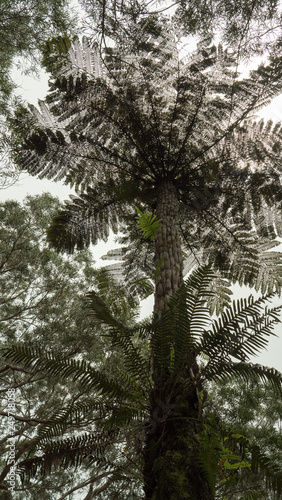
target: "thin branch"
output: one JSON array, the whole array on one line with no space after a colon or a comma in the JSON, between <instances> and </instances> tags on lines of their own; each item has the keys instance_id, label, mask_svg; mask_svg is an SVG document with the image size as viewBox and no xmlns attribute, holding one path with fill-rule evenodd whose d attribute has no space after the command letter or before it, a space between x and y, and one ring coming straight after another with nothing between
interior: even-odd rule
<instances>
[{"instance_id":1,"label":"thin branch","mask_svg":"<svg viewBox=\"0 0 282 500\"><path fill-rule=\"evenodd\" d=\"M34 418L22 417L9 412L10 413L6 412L0 411L0 415L4 416L5 417L11 416L16 420L28 423L41 424L48 424L49 422L49 420L43 420L36 418Z\"/></svg>"},{"instance_id":2,"label":"thin branch","mask_svg":"<svg viewBox=\"0 0 282 500\"><path fill-rule=\"evenodd\" d=\"M87 480L77 485L69 490L58 499L59 500L63 500L69 495L75 491L84 487L88 485L96 482L110 475L113 475L113 471L108 471L95 476L93 476ZM93 495L95 495L103 491L113 482L115 478L111 478L93 493Z\"/></svg>"},{"instance_id":3,"label":"thin branch","mask_svg":"<svg viewBox=\"0 0 282 500\"><path fill-rule=\"evenodd\" d=\"M17 371L31 375L34 375L34 373L14 365L7 364L2 368L0 369L0 373L3 373L9 370Z\"/></svg>"}]
</instances>

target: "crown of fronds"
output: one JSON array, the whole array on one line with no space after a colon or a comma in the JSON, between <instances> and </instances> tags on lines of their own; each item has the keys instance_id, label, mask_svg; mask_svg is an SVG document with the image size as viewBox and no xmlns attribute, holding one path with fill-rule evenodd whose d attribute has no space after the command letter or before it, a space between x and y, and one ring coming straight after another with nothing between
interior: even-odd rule
<instances>
[{"instance_id":1,"label":"crown of fronds","mask_svg":"<svg viewBox=\"0 0 282 500\"><path fill-rule=\"evenodd\" d=\"M276 235L281 236L281 127L262 123L252 124L247 116L282 91L282 63L276 60L252 73L248 79L238 79L234 54L222 48L200 44L194 53L181 60L173 35L173 25L161 18L150 15L145 24L136 24L117 40L114 48L105 48L101 52L85 38L81 41L53 40L45 50L45 63L52 76L52 89L46 100L39 103L40 110L19 110L13 124L19 143L16 152L19 164L32 174L55 179L64 179L81 193L63 207L49 230L49 241L59 249L69 251L107 238L109 231L125 230L136 205L153 215L159 182L166 177L173 179L179 195L181 232L189 259L221 269L230 280L254 285L264 293L281 289L281 260L279 254L268 251L274 248Z\"/></svg>"}]
</instances>

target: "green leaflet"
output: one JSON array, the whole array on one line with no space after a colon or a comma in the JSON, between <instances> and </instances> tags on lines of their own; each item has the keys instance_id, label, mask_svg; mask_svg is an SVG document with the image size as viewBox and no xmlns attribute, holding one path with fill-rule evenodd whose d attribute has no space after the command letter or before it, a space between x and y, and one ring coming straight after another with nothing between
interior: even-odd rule
<instances>
[{"instance_id":1,"label":"green leaflet","mask_svg":"<svg viewBox=\"0 0 282 500\"><path fill-rule=\"evenodd\" d=\"M155 216L147 210L144 214L137 206L136 209L139 215L136 217L138 229L142 232L144 239L149 239L153 241L155 234L159 229L161 225L161 220L156 221L156 216Z\"/></svg>"}]
</instances>

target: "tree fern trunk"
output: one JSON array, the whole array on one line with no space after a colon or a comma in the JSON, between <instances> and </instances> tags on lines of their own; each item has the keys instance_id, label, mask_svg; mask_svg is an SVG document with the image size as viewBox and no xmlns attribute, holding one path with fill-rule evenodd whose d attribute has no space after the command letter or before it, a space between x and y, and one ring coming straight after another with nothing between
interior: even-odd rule
<instances>
[{"instance_id":1,"label":"tree fern trunk","mask_svg":"<svg viewBox=\"0 0 282 500\"><path fill-rule=\"evenodd\" d=\"M150 418L146 428L146 436L144 452L144 484L145 500L212 500L214 497L205 473L199 459L200 439L203 424L202 419L202 405L199 399L200 388L196 386L195 381L198 368L192 351L183 368L183 373L168 373L160 366L153 351L153 370L154 388L150 396ZM183 281L183 269L181 245L181 240L179 230L179 207L176 188L167 180L160 187L156 212L157 220L161 219L161 227L155 235L155 262L158 267L156 278L155 303L154 311L158 316L164 310L169 299L177 290Z\"/></svg>"},{"instance_id":2,"label":"tree fern trunk","mask_svg":"<svg viewBox=\"0 0 282 500\"><path fill-rule=\"evenodd\" d=\"M208 476L200 460L201 435L203 428L203 423L201 417L201 403L194 385L189 376L183 382L166 384L162 381L162 387L155 380L155 386L151 396L151 410L150 420L146 428L146 437L144 453L144 486L145 500L214 500L214 494L208 480Z\"/></svg>"},{"instance_id":3,"label":"tree fern trunk","mask_svg":"<svg viewBox=\"0 0 282 500\"><path fill-rule=\"evenodd\" d=\"M160 186L158 196L156 214L157 220L161 220L161 226L155 236L155 266L157 270L155 288L155 300L154 313L160 314L169 299L178 289L183 280L183 263L181 247L181 241L179 231L179 205L176 188L171 181L164 181Z\"/></svg>"}]
</instances>

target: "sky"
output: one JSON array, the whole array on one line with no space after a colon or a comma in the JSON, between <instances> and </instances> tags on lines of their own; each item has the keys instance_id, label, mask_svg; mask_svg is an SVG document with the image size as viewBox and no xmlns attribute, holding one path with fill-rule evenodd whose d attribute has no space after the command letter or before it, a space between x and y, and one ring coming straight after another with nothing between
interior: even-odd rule
<instances>
[{"instance_id":1,"label":"sky","mask_svg":"<svg viewBox=\"0 0 282 500\"><path fill-rule=\"evenodd\" d=\"M59 197L61 201L67 200L70 194L76 194L69 187L60 182L49 181L45 179L41 180L24 173L20 175L19 181L7 188L0 191L0 202L10 199L16 199L21 202L27 194L34 195L44 192L49 192L53 195ZM22 75L15 67L12 76L18 86L17 93L23 97L28 102L36 106L39 99L44 99L48 89L48 75L41 72L40 77L36 78ZM253 358L253 362L276 368L282 372L282 324L276 327L275 332L276 336L271 336L267 350L262 351L258 357ZM282 95L272 100L271 104L258 113L258 120L262 117L266 120L280 121L282 117ZM101 261L100 258L107 253L108 250L120 246L115 242L115 238L112 233L107 243L102 242L93 248L93 254L97 266L100 265L112 264L112 261ZM150 296L143 304L141 310L141 319L151 313L153 305L153 300ZM234 297L237 298L250 295L250 290L238 286L234 288ZM282 297L275 299L275 305L282 303Z\"/></svg>"}]
</instances>

